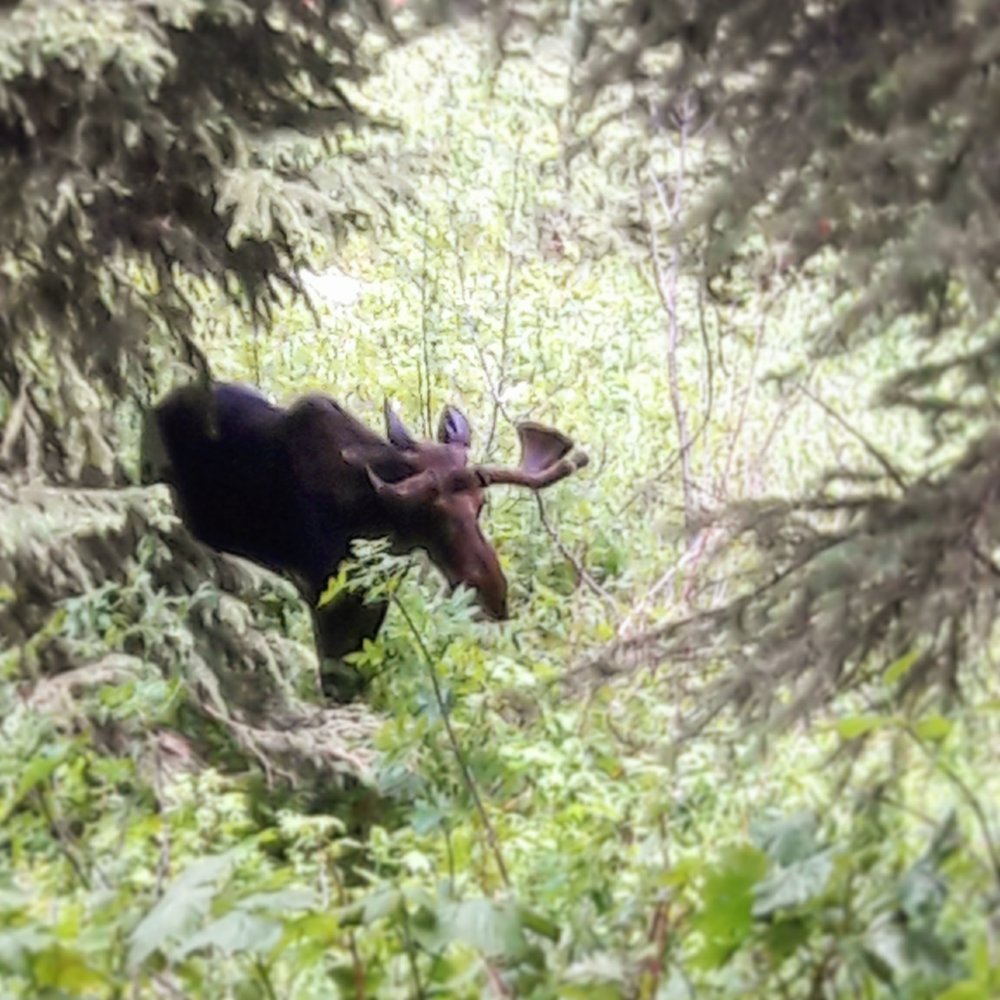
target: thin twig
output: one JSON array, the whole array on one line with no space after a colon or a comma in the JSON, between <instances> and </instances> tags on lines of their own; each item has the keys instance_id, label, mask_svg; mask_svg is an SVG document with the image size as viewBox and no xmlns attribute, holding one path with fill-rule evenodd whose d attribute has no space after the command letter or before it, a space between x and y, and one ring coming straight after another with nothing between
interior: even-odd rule
<instances>
[{"instance_id":1,"label":"thin twig","mask_svg":"<svg viewBox=\"0 0 1000 1000\"><path fill-rule=\"evenodd\" d=\"M460 768L463 779L486 831L487 840L495 858L503 883L507 889L511 889L511 883L496 831L490 819L452 724L450 716L443 694L434 661L424 640L408 611L396 593L392 593L392 600L403 616L416 642L427 667L431 680L436 702L444 724L449 742Z\"/></svg>"},{"instance_id":2,"label":"thin twig","mask_svg":"<svg viewBox=\"0 0 1000 1000\"><path fill-rule=\"evenodd\" d=\"M84 888L89 890L93 887L91 879L78 853L71 834L61 816L56 814L49 799L49 788L36 788L33 793L35 799L43 816L54 835L61 852L70 864ZM95 873L104 888L109 888L109 883L98 867L93 865Z\"/></svg>"},{"instance_id":3,"label":"thin twig","mask_svg":"<svg viewBox=\"0 0 1000 1000\"><path fill-rule=\"evenodd\" d=\"M466 315L466 321L473 333L473 341L488 388L494 403L495 411L499 411L507 422L513 425L517 423L507 409L501 398L497 385L493 379L485 353L476 336L477 325L467 310Z\"/></svg>"},{"instance_id":4,"label":"thin twig","mask_svg":"<svg viewBox=\"0 0 1000 1000\"><path fill-rule=\"evenodd\" d=\"M173 980L167 973L157 973L152 976L154 987L161 991L161 993L177 1000L188 1000L188 996Z\"/></svg>"},{"instance_id":5,"label":"thin twig","mask_svg":"<svg viewBox=\"0 0 1000 1000\"><path fill-rule=\"evenodd\" d=\"M941 771L967 801L975 816L982 832L990 862L994 879L1000 882L1000 853L986 812L978 797L963 778L949 765L934 755L912 725L906 722L902 728L925 754L933 766Z\"/></svg>"},{"instance_id":6,"label":"thin twig","mask_svg":"<svg viewBox=\"0 0 1000 1000\"><path fill-rule=\"evenodd\" d=\"M496 433L498 418L501 414L508 423L514 424L514 419L505 406L502 396L509 354L509 330L515 258L511 247L513 240L514 208L516 204L516 186L510 214L509 229L508 265L506 274L504 311L501 330L501 355L498 365L498 372L495 379L481 341L479 325L474 318L469 303L464 262L461 253L456 253L455 261L464 322L471 335L471 343L476 352L493 404L489 428L483 451L484 457L488 458ZM453 212L450 215L456 247L458 246L458 231Z\"/></svg>"},{"instance_id":7,"label":"thin twig","mask_svg":"<svg viewBox=\"0 0 1000 1000\"><path fill-rule=\"evenodd\" d=\"M268 1000L278 1000L276 993L267 968L261 958L257 957L255 960L255 970L264 988Z\"/></svg>"},{"instance_id":8,"label":"thin twig","mask_svg":"<svg viewBox=\"0 0 1000 1000\"><path fill-rule=\"evenodd\" d=\"M657 995L664 968L663 958L667 945L667 938L670 926L670 908L669 899L661 897L655 908L648 938L652 953L644 964L639 995L641 1000L650 1000Z\"/></svg>"},{"instance_id":9,"label":"thin twig","mask_svg":"<svg viewBox=\"0 0 1000 1000\"><path fill-rule=\"evenodd\" d=\"M781 428L799 401L799 391L800 387L796 387L792 392L788 400L775 417L764 437L763 441L754 458L754 462L758 467L762 464L767 453L770 449Z\"/></svg>"},{"instance_id":10,"label":"thin twig","mask_svg":"<svg viewBox=\"0 0 1000 1000\"><path fill-rule=\"evenodd\" d=\"M905 477L896 468L884 453L876 446L858 429L849 422L846 418L814 392L807 385L803 384L800 389L806 396L816 404L845 430L861 443L864 448L876 461L897 486L904 491L908 488Z\"/></svg>"},{"instance_id":11,"label":"thin twig","mask_svg":"<svg viewBox=\"0 0 1000 1000\"><path fill-rule=\"evenodd\" d=\"M700 435L703 429L711 422L715 402L714 394L715 380L714 363L705 312L704 287L702 282L698 282L696 299L697 303L699 329L701 337L705 361L703 372L705 407L702 417L702 424L696 436Z\"/></svg>"},{"instance_id":12,"label":"thin twig","mask_svg":"<svg viewBox=\"0 0 1000 1000\"><path fill-rule=\"evenodd\" d=\"M156 898L160 898L163 893L163 888L171 867L171 840L169 823L166 816L165 799L163 785L163 766L159 742L154 740L154 779L153 788L161 820L161 834L160 855L157 864L154 893Z\"/></svg>"},{"instance_id":13,"label":"thin twig","mask_svg":"<svg viewBox=\"0 0 1000 1000\"><path fill-rule=\"evenodd\" d=\"M414 996L419 1000L423 1000L425 993L422 983L416 957L415 944L412 937L409 921L409 914L401 894L401 911L404 946L408 961L414 988Z\"/></svg>"},{"instance_id":14,"label":"thin twig","mask_svg":"<svg viewBox=\"0 0 1000 1000\"><path fill-rule=\"evenodd\" d=\"M501 997L510 997L514 995L509 988L503 981L497 970L487 957L483 959L488 981L493 991L494 995Z\"/></svg>"},{"instance_id":15,"label":"thin twig","mask_svg":"<svg viewBox=\"0 0 1000 1000\"><path fill-rule=\"evenodd\" d=\"M491 387L494 405L490 420L489 429L484 447L484 453L489 455L495 437L500 410L508 361L511 306L513 294L513 280L515 271L514 234L520 185L521 147L524 139L519 139L515 157L510 209L508 214L507 259L503 313L501 328L501 352L495 390Z\"/></svg>"},{"instance_id":16,"label":"thin twig","mask_svg":"<svg viewBox=\"0 0 1000 1000\"><path fill-rule=\"evenodd\" d=\"M680 255L675 235L669 251L669 268L666 272L661 261L656 225L650 221L649 226L650 253L654 274L654 284L663 309L667 317L667 369L669 394L677 428L682 476L685 530L689 537L694 535L694 500L691 488L690 437L686 411L681 397L679 365L677 356L681 335L678 311L677 290ZM673 202L669 204L661 182L651 167L650 176L669 225L673 230L682 206L686 143L686 124L682 128Z\"/></svg>"},{"instance_id":17,"label":"thin twig","mask_svg":"<svg viewBox=\"0 0 1000 1000\"><path fill-rule=\"evenodd\" d=\"M618 604L614 597L592 576L586 568L572 553L562 540L557 530L550 522L547 515L541 493L535 492L534 494L538 508L541 522L550 539L573 568L579 581L583 583L598 596L607 603L613 612L618 613Z\"/></svg>"},{"instance_id":18,"label":"thin twig","mask_svg":"<svg viewBox=\"0 0 1000 1000\"><path fill-rule=\"evenodd\" d=\"M354 990L355 1000L365 1000L366 995L365 984L365 969L357 945L357 937L353 927L347 927L348 948L352 959ZM327 853L325 859L331 870L337 887L338 902L341 907L346 907L348 899L345 885L337 866ZM323 900L323 909L328 909L328 900ZM326 868L320 868L322 874Z\"/></svg>"},{"instance_id":19,"label":"thin twig","mask_svg":"<svg viewBox=\"0 0 1000 1000\"><path fill-rule=\"evenodd\" d=\"M730 439L729 448L721 477L719 481L719 493L727 496L729 480L738 445L745 426L758 365L764 342L767 329L767 319L773 302L765 302L761 313L759 326L754 342L750 368L746 381L746 387L743 393L737 418L737 422Z\"/></svg>"},{"instance_id":20,"label":"thin twig","mask_svg":"<svg viewBox=\"0 0 1000 1000\"><path fill-rule=\"evenodd\" d=\"M422 277L420 286L421 294L421 313L422 367L418 364L418 391L422 405L425 437L430 437L433 431L431 374L428 321L428 273L429 247L428 228L429 224L428 211L424 212Z\"/></svg>"},{"instance_id":21,"label":"thin twig","mask_svg":"<svg viewBox=\"0 0 1000 1000\"><path fill-rule=\"evenodd\" d=\"M293 786L297 783L295 774L275 764L262 749L256 736L254 727L224 715L206 702L202 701L199 705L200 709L210 717L224 725L232 732L240 746L255 757L264 771L266 783L269 788L273 787L275 772Z\"/></svg>"}]
</instances>

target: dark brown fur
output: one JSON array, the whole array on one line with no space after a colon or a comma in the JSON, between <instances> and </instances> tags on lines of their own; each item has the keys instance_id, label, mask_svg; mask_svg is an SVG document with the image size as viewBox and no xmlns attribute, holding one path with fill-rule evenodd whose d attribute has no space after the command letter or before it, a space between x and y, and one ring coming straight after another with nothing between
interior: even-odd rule
<instances>
[{"instance_id":1,"label":"dark brown fur","mask_svg":"<svg viewBox=\"0 0 1000 1000\"><path fill-rule=\"evenodd\" d=\"M397 552L423 548L451 585L472 586L483 609L494 619L507 617L507 584L495 551L478 526L487 479L468 466L469 424L457 408L445 408L436 442L416 442L387 407L387 439L378 436L327 396L310 394L286 409L276 407L251 387L218 383L214 387L186 386L171 393L148 415L143 437L143 480L169 482L182 519L197 538L216 549L242 556L292 578L312 607L320 656L336 660L358 649L378 632L387 610L384 604L366 604L361 597L345 595L319 609L316 602L356 538L389 538ZM522 430L524 474L516 470L484 470L486 476L531 477L562 462L572 443L557 432L527 424ZM406 497L404 484L421 483L420 496ZM583 455L559 477L587 462ZM435 483L460 484L435 490Z\"/></svg>"}]
</instances>

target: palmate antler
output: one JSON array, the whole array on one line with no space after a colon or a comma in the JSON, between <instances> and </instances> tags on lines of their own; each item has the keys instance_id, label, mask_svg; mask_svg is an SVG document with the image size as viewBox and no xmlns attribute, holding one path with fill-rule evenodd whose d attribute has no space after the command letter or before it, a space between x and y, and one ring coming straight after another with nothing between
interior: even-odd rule
<instances>
[{"instance_id":1,"label":"palmate antler","mask_svg":"<svg viewBox=\"0 0 1000 1000\"><path fill-rule=\"evenodd\" d=\"M524 422L516 425L521 444L521 458L518 468L478 465L442 473L432 470L424 470L396 483L386 483L368 466L366 470L370 481L378 494L385 498L407 503L425 502L439 495L477 488L482 489L495 485L517 485L536 490L549 486L586 466L590 458L561 432L534 422Z\"/></svg>"},{"instance_id":2,"label":"palmate antler","mask_svg":"<svg viewBox=\"0 0 1000 1000\"><path fill-rule=\"evenodd\" d=\"M586 466L589 462L589 457L583 450L576 448L572 440L557 430L532 422L524 422L517 425L517 430L521 444L521 460L517 468L486 466L478 465L460 471L474 477L477 482L472 484L484 488L499 484L520 485L536 490L549 486Z\"/></svg>"}]
</instances>

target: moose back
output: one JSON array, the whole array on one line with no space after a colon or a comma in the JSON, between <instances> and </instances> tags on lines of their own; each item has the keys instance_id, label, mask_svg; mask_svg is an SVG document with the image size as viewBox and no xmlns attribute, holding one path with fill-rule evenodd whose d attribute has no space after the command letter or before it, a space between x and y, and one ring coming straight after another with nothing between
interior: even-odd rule
<instances>
[{"instance_id":1,"label":"moose back","mask_svg":"<svg viewBox=\"0 0 1000 1000\"><path fill-rule=\"evenodd\" d=\"M378 632L387 610L384 604L368 604L358 595L345 594L319 609L316 602L356 538L387 538L398 552L422 548L452 586L463 584L475 589L479 605L494 619L507 617L507 584L496 553L478 525L485 488L507 483L539 490L586 466L588 459L564 434L536 423L518 424L522 460L517 468L469 464L470 425L458 408L447 406L441 414L436 442L416 441L385 402L386 439L377 435L326 395L308 395L286 409L275 406L254 388L236 384L188 385L172 392L147 414L143 431L142 480L169 483L182 520L200 541L220 551L240 555L290 578L311 605L319 654L323 660L338 660ZM332 673L329 694L338 694Z\"/></svg>"}]
</instances>

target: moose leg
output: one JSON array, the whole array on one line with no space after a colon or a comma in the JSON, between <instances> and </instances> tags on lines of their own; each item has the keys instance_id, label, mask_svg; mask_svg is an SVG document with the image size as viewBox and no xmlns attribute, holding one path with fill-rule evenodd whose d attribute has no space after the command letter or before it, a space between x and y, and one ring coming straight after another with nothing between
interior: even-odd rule
<instances>
[{"instance_id":1,"label":"moose leg","mask_svg":"<svg viewBox=\"0 0 1000 1000\"><path fill-rule=\"evenodd\" d=\"M324 695L337 702L351 701L361 693L365 683L358 670L344 661L343 657L360 649L366 639L372 639L378 633L388 610L387 603L366 603L362 595L345 593L322 607L313 607L312 613L315 638L320 665L320 680Z\"/></svg>"}]
</instances>

